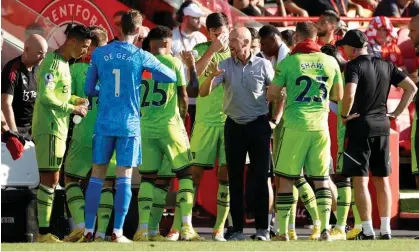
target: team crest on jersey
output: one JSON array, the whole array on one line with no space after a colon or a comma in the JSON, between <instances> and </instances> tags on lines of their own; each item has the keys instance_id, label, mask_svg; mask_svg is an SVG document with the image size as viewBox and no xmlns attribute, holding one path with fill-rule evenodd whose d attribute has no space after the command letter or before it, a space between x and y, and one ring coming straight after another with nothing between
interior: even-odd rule
<instances>
[{"instance_id":1,"label":"team crest on jersey","mask_svg":"<svg viewBox=\"0 0 419 252\"><path fill-rule=\"evenodd\" d=\"M52 73L49 73L45 74L45 83L46 87L51 88L53 87L54 77Z\"/></svg>"}]
</instances>

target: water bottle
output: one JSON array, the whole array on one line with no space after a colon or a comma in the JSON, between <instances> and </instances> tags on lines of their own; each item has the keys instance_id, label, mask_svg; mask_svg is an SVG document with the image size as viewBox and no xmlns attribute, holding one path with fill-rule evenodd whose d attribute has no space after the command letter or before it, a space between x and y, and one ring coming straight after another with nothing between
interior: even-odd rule
<instances>
[{"instance_id":1,"label":"water bottle","mask_svg":"<svg viewBox=\"0 0 419 252\"><path fill-rule=\"evenodd\" d=\"M73 118L74 125L75 124L79 124L81 122L82 118L83 117L79 115L75 115ZM87 100L83 105L87 107L88 105L89 107L89 103Z\"/></svg>"}]
</instances>

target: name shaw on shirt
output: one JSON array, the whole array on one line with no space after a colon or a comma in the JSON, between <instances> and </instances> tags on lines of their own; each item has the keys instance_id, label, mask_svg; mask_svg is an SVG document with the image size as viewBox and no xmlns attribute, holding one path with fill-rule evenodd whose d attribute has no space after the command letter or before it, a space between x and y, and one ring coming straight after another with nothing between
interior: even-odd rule
<instances>
[{"instance_id":1,"label":"name shaw on shirt","mask_svg":"<svg viewBox=\"0 0 419 252\"><path fill-rule=\"evenodd\" d=\"M300 65L300 67L302 70L313 69L318 69L323 70L323 64L319 62L309 62L305 63L301 63Z\"/></svg>"},{"instance_id":2,"label":"name shaw on shirt","mask_svg":"<svg viewBox=\"0 0 419 252\"><path fill-rule=\"evenodd\" d=\"M110 54L104 55L104 57L103 57L105 61L113 60L115 59L126 60L130 62L133 61L133 58L129 55L121 53L117 53L116 55L112 53L108 53Z\"/></svg>"}]
</instances>

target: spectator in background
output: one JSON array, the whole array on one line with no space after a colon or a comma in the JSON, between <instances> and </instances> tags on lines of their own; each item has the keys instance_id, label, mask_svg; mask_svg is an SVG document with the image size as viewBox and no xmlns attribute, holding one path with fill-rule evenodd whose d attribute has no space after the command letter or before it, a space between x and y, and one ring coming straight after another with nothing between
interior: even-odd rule
<instances>
[{"instance_id":1,"label":"spectator in background","mask_svg":"<svg viewBox=\"0 0 419 252\"><path fill-rule=\"evenodd\" d=\"M378 5L373 14L373 16L399 17L411 17L415 16L419 14L419 0L382 0Z\"/></svg>"},{"instance_id":2,"label":"spectator in background","mask_svg":"<svg viewBox=\"0 0 419 252\"><path fill-rule=\"evenodd\" d=\"M193 50L194 46L200 43L206 42L207 40L206 36L199 31L201 26L200 18L205 15L203 11L197 4L191 1L185 1L180 7L177 13L177 20L181 25L173 30L172 55L175 56L179 54L182 50L188 51Z\"/></svg>"},{"instance_id":3,"label":"spectator in background","mask_svg":"<svg viewBox=\"0 0 419 252\"><path fill-rule=\"evenodd\" d=\"M372 11L374 11L380 1L381 0L351 0L355 3L359 4L364 8L368 9Z\"/></svg>"},{"instance_id":4,"label":"spectator in background","mask_svg":"<svg viewBox=\"0 0 419 252\"><path fill-rule=\"evenodd\" d=\"M300 7L301 3L300 4L300 5L291 0L277 0L277 4L282 4L284 5L287 12L294 15L304 17L309 17L309 15L307 11L302 7ZM303 1L302 3L304 3Z\"/></svg>"},{"instance_id":5,"label":"spectator in background","mask_svg":"<svg viewBox=\"0 0 419 252\"><path fill-rule=\"evenodd\" d=\"M282 1L277 1L277 12L273 15L264 8L264 1L256 0L250 1L241 1L242 3L240 6L242 6L244 2L245 3L247 3L245 7L240 9L243 13L249 16L279 16L284 17L286 16L286 12L285 7ZM282 27L287 26L287 22L279 22L275 23L270 23L276 26L280 26Z\"/></svg>"},{"instance_id":6,"label":"spectator in background","mask_svg":"<svg viewBox=\"0 0 419 252\"><path fill-rule=\"evenodd\" d=\"M404 61L400 49L397 44L398 35L391 22L387 17L379 16L381 17L374 17L365 33L368 37L368 41L372 49L373 55L377 57L391 62L398 67L406 70L404 66Z\"/></svg>"},{"instance_id":7,"label":"spectator in background","mask_svg":"<svg viewBox=\"0 0 419 252\"><path fill-rule=\"evenodd\" d=\"M251 46L251 51L253 55L258 55L260 52L260 46L261 48L260 42L260 38L258 32L255 28L249 27L248 28L251 34L252 39Z\"/></svg>"},{"instance_id":8,"label":"spectator in background","mask_svg":"<svg viewBox=\"0 0 419 252\"><path fill-rule=\"evenodd\" d=\"M174 18L171 12L165 11L157 11L153 14L153 18L152 20L154 24L168 27L172 30L178 25L177 21Z\"/></svg>"},{"instance_id":9,"label":"spectator in background","mask_svg":"<svg viewBox=\"0 0 419 252\"><path fill-rule=\"evenodd\" d=\"M230 27L232 26L233 22L232 23L232 18L231 9L228 1L226 0L215 0L213 1L206 1L206 7L212 11L215 12L221 12L225 14L228 18L229 23Z\"/></svg>"},{"instance_id":10,"label":"spectator in background","mask_svg":"<svg viewBox=\"0 0 419 252\"><path fill-rule=\"evenodd\" d=\"M316 24L317 28L317 41L316 41L319 46L323 46L327 44L335 45L335 42L341 38L341 36L337 35L341 28L340 24L341 24L339 15L335 12L331 10L326 10L319 18ZM342 47L338 47L339 50L345 59L346 58L345 53Z\"/></svg>"},{"instance_id":11,"label":"spectator in background","mask_svg":"<svg viewBox=\"0 0 419 252\"><path fill-rule=\"evenodd\" d=\"M233 0L232 3L233 7L239 10L241 10L249 6L250 4L255 5L263 6L264 4L264 0Z\"/></svg>"},{"instance_id":12,"label":"spectator in background","mask_svg":"<svg viewBox=\"0 0 419 252\"><path fill-rule=\"evenodd\" d=\"M330 44L334 45L336 41L340 39L341 38L335 35L335 34L339 27L340 19L339 15L335 12L332 10L326 10L319 18L316 24L317 28L317 43L321 46L328 44Z\"/></svg>"},{"instance_id":13,"label":"spectator in background","mask_svg":"<svg viewBox=\"0 0 419 252\"><path fill-rule=\"evenodd\" d=\"M307 11L309 16L319 16L327 10L332 10L339 14L339 16L346 16L349 8L356 8L356 15L363 16L363 9L361 5L354 3L350 0L309 0L311 1L303 0L283 0L285 7L287 11L293 13L298 12L302 12L297 8L301 8Z\"/></svg>"},{"instance_id":14,"label":"spectator in background","mask_svg":"<svg viewBox=\"0 0 419 252\"><path fill-rule=\"evenodd\" d=\"M269 58L274 66L279 63L288 55L290 51L286 45L282 42L281 35L280 31L276 27L272 25L264 25L259 31L261 47L262 54L264 58Z\"/></svg>"},{"instance_id":15,"label":"spectator in background","mask_svg":"<svg viewBox=\"0 0 419 252\"><path fill-rule=\"evenodd\" d=\"M296 44L295 31L293 30L288 29L281 32L282 41L286 44L290 51L291 51L295 48Z\"/></svg>"},{"instance_id":16,"label":"spectator in background","mask_svg":"<svg viewBox=\"0 0 419 252\"><path fill-rule=\"evenodd\" d=\"M37 95L36 88L35 73L35 69L41 62L43 60L48 49L48 45L45 39L41 36L37 34L33 34L25 41L23 54L8 62L5 66L2 72L1 91L1 96L2 112L4 113L6 122L12 131L18 132L28 140L32 140L31 134L32 122L32 118L34 107L35 99Z\"/></svg>"},{"instance_id":17,"label":"spectator in background","mask_svg":"<svg viewBox=\"0 0 419 252\"><path fill-rule=\"evenodd\" d=\"M119 38L121 35L121 29L120 31L121 25L121 19L123 15L126 11L122 10L118 11L113 15L113 22L116 28L117 28L115 32L116 35L113 40L112 40L108 42L112 42L116 40L119 40Z\"/></svg>"}]
</instances>

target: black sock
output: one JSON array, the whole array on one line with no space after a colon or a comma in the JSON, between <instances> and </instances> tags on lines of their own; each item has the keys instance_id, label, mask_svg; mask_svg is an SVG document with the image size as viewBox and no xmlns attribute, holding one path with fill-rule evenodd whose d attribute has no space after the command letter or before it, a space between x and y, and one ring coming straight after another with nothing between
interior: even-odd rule
<instances>
[{"instance_id":1,"label":"black sock","mask_svg":"<svg viewBox=\"0 0 419 252\"><path fill-rule=\"evenodd\" d=\"M43 235L50 233L50 228L48 227L39 227L39 233Z\"/></svg>"}]
</instances>

